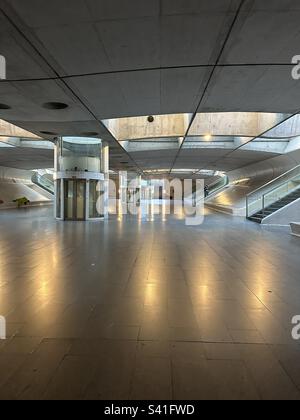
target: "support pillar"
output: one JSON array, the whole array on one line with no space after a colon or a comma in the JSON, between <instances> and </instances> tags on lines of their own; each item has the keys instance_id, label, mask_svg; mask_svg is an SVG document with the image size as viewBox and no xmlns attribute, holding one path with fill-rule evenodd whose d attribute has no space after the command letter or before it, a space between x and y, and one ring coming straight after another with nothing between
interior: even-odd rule
<instances>
[{"instance_id":1,"label":"support pillar","mask_svg":"<svg viewBox=\"0 0 300 420\"><path fill-rule=\"evenodd\" d=\"M109 214L109 189L110 185L109 170L109 146L105 141L102 145L102 157L101 162L102 172L104 175L104 218L108 218Z\"/></svg>"}]
</instances>

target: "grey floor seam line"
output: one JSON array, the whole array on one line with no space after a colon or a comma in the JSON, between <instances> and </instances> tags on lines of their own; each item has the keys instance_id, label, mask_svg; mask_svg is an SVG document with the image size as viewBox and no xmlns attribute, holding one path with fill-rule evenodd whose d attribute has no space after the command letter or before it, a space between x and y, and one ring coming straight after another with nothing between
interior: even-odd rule
<instances>
[{"instance_id":1,"label":"grey floor seam line","mask_svg":"<svg viewBox=\"0 0 300 420\"><path fill-rule=\"evenodd\" d=\"M58 224L53 220L50 208L37 208L19 212L1 211L0 261L6 261L1 267L0 295L4 297L0 302L0 312L7 316L9 338L0 347L0 376L3 382L0 387L0 398L25 399L29 398L61 399L78 398L121 399L129 396L133 399L204 399L208 398L300 399L299 343L291 340L291 315L300 312L300 287L298 269L299 243L271 228L267 231L233 217L220 215L208 210L203 225L194 229L185 229L183 220L170 217L164 222L159 218L137 224L134 217L128 216L118 223L112 218L104 224ZM97 260L97 266L92 269L89 262ZM56 265L48 265L53 257Z\"/></svg>"}]
</instances>

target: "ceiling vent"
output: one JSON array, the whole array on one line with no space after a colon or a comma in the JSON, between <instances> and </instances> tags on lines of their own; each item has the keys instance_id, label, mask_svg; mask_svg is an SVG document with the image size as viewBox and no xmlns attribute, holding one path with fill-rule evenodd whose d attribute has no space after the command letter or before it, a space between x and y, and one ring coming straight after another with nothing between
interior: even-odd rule
<instances>
[{"instance_id":1,"label":"ceiling vent","mask_svg":"<svg viewBox=\"0 0 300 420\"><path fill-rule=\"evenodd\" d=\"M58 102L46 102L48 103L44 103L43 106L45 109L52 110L62 110L68 108L68 105L64 103Z\"/></svg>"},{"instance_id":2,"label":"ceiling vent","mask_svg":"<svg viewBox=\"0 0 300 420\"><path fill-rule=\"evenodd\" d=\"M99 133L97 132L85 132L81 133L81 136L88 137L95 137L99 136Z\"/></svg>"},{"instance_id":3,"label":"ceiling vent","mask_svg":"<svg viewBox=\"0 0 300 420\"><path fill-rule=\"evenodd\" d=\"M1 103L0 104L0 110L8 110L12 108L8 105Z\"/></svg>"}]
</instances>

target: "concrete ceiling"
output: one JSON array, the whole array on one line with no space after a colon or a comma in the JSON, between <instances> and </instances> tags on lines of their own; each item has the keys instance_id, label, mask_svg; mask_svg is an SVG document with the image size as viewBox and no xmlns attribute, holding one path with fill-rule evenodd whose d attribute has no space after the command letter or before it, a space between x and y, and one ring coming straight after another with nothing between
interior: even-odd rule
<instances>
[{"instance_id":1,"label":"concrete ceiling","mask_svg":"<svg viewBox=\"0 0 300 420\"><path fill-rule=\"evenodd\" d=\"M9 110L0 109L0 117L39 135L41 131L54 133L47 138L57 135L82 135L93 132L110 143L112 168L134 168L165 167L171 168L190 167L213 167L229 170L259 160L267 159L271 154L239 150L223 151L212 149L196 153L185 149L165 151L158 153L127 153L102 123L103 119L138 116L181 113L222 112L272 112L295 115L300 109L300 82L291 78L291 58L299 53L300 37L300 0L50 0L0 0L0 52L7 60L7 80L0 82L0 103L11 106ZM63 102L69 106L62 110L50 110L43 107L45 102Z\"/></svg>"},{"instance_id":2,"label":"concrete ceiling","mask_svg":"<svg viewBox=\"0 0 300 420\"><path fill-rule=\"evenodd\" d=\"M54 154L53 150L48 150L32 148L24 148L14 147L6 148L0 147L0 166L28 170L53 168Z\"/></svg>"}]
</instances>

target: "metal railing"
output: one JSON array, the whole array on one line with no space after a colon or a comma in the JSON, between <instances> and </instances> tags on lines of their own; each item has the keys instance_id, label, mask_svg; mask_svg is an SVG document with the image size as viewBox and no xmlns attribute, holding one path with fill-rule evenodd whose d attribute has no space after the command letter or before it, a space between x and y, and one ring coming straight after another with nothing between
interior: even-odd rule
<instances>
[{"instance_id":1,"label":"metal railing","mask_svg":"<svg viewBox=\"0 0 300 420\"><path fill-rule=\"evenodd\" d=\"M42 188L51 194L54 195L54 182L47 174L41 175L37 172L32 176L32 182L38 186Z\"/></svg>"},{"instance_id":2,"label":"metal railing","mask_svg":"<svg viewBox=\"0 0 300 420\"><path fill-rule=\"evenodd\" d=\"M208 197L217 192L221 189L225 187L229 183L229 179L227 175L222 175L220 180L218 180L213 183L209 185L209 193Z\"/></svg>"},{"instance_id":3,"label":"metal railing","mask_svg":"<svg viewBox=\"0 0 300 420\"><path fill-rule=\"evenodd\" d=\"M297 166L257 189L246 196L246 213L247 217L250 217L257 213L262 212L263 215L266 215L266 210L272 205L288 196L300 188L300 165Z\"/></svg>"},{"instance_id":4,"label":"metal railing","mask_svg":"<svg viewBox=\"0 0 300 420\"><path fill-rule=\"evenodd\" d=\"M203 195L205 196L200 197L200 201L204 199L209 198L214 194L220 191L229 184L229 179L227 175L220 175L221 178L215 181L208 186L208 195ZM196 192L196 188L194 185L193 189L192 198L193 205L196 206L197 204L197 198L199 199L199 196L198 198Z\"/></svg>"}]
</instances>

